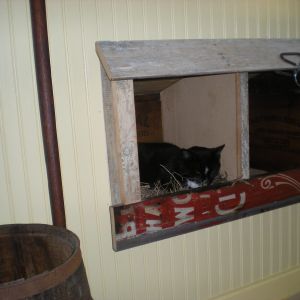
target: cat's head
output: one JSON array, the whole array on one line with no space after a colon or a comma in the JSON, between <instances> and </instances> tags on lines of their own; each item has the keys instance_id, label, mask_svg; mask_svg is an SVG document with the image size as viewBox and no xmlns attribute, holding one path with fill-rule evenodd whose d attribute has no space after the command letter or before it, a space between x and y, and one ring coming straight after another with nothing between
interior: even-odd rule
<instances>
[{"instance_id":1,"label":"cat's head","mask_svg":"<svg viewBox=\"0 0 300 300\"><path fill-rule=\"evenodd\" d=\"M221 153L225 145L214 148L207 148L195 146L188 149L181 149L182 160L180 164L178 172L182 175L183 179L183 184L188 188L195 188L210 185L219 173L221 165L220 161Z\"/></svg>"}]
</instances>

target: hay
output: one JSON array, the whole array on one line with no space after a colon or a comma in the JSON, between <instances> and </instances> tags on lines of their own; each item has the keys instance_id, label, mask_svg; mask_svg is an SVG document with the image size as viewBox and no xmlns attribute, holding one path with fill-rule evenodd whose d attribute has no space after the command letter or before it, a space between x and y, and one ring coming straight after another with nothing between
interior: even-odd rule
<instances>
[{"instance_id":1,"label":"hay","mask_svg":"<svg viewBox=\"0 0 300 300\"><path fill-rule=\"evenodd\" d=\"M161 184L159 181L155 183L154 187L150 187L150 184L146 183L141 183L141 196L142 200L153 197L156 197L179 192L184 191L193 190L183 186L176 178L173 173L163 166L170 175L171 175L170 180L169 182L165 184ZM228 182L227 178L228 176L226 172L222 172L224 173L221 173L215 178L210 186L220 185L224 184ZM196 189L208 187L208 184L205 182L203 182L202 186ZM180 177L180 174L176 174L179 175Z\"/></svg>"},{"instance_id":2,"label":"hay","mask_svg":"<svg viewBox=\"0 0 300 300\"><path fill-rule=\"evenodd\" d=\"M222 171L224 172L221 172L216 176L211 185L221 185L227 183L228 183L228 175L226 171Z\"/></svg>"}]
</instances>

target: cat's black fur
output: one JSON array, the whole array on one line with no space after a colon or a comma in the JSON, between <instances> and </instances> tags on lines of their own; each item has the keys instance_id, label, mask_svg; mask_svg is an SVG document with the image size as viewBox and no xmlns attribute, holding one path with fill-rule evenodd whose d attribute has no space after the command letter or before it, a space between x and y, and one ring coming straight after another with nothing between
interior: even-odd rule
<instances>
[{"instance_id":1,"label":"cat's black fur","mask_svg":"<svg viewBox=\"0 0 300 300\"><path fill-rule=\"evenodd\" d=\"M140 177L141 182L147 183L152 187L159 182L168 188L173 176L180 182L183 187L188 188L192 188L211 184L215 177L219 174L220 168L220 158L221 152L225 145L214 148L208 148L195 146L188 149L179 148L178 146L168 143L139 143L138 146L139 161Z\"/></svg>"}]
</instances>

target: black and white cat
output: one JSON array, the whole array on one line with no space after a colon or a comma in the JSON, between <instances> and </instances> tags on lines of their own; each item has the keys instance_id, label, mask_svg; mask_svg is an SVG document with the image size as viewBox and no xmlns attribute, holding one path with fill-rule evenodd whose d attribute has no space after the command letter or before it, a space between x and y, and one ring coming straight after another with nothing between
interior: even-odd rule
<instances>
[{"instance_id":1,"label":"black and white cat","mask_svg":"<svg viewBox=\"0 0 300 300\"><path fill-rule=\"evenodd\" d=\"M152 187L159 182L163 185L167 185L172 181L172 177L176 179L185 188L195 188L211 184L220 171L220 160L221 152L225 145L214 148L208 148L195 146L187 149L180 148L174 144L168 143L139 143L138 147L140 178L141 182L149 184Z\"/></svg>"}]
</instances>

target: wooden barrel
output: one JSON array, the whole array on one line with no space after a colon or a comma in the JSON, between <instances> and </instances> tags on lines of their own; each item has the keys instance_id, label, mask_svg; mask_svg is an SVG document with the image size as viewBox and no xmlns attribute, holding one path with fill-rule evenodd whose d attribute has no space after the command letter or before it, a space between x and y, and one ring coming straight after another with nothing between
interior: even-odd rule
<instances>
[{"instance_id":1,"label":"wooden barrel","mask_svg":"<svg viewBox=\"0 0 300 300\"><path fill-rule=\"evenodd\" d=\"M74 299L78 300L83 299L91 299L90 291L80 249L79 240L76 235L67 230L53 226L41 224L15 224L13 225L4 225L0 226L0 299L10 300L11 299L30 299L35 300L50 299L65 300Z\"/></svg>"}]
</instances>

